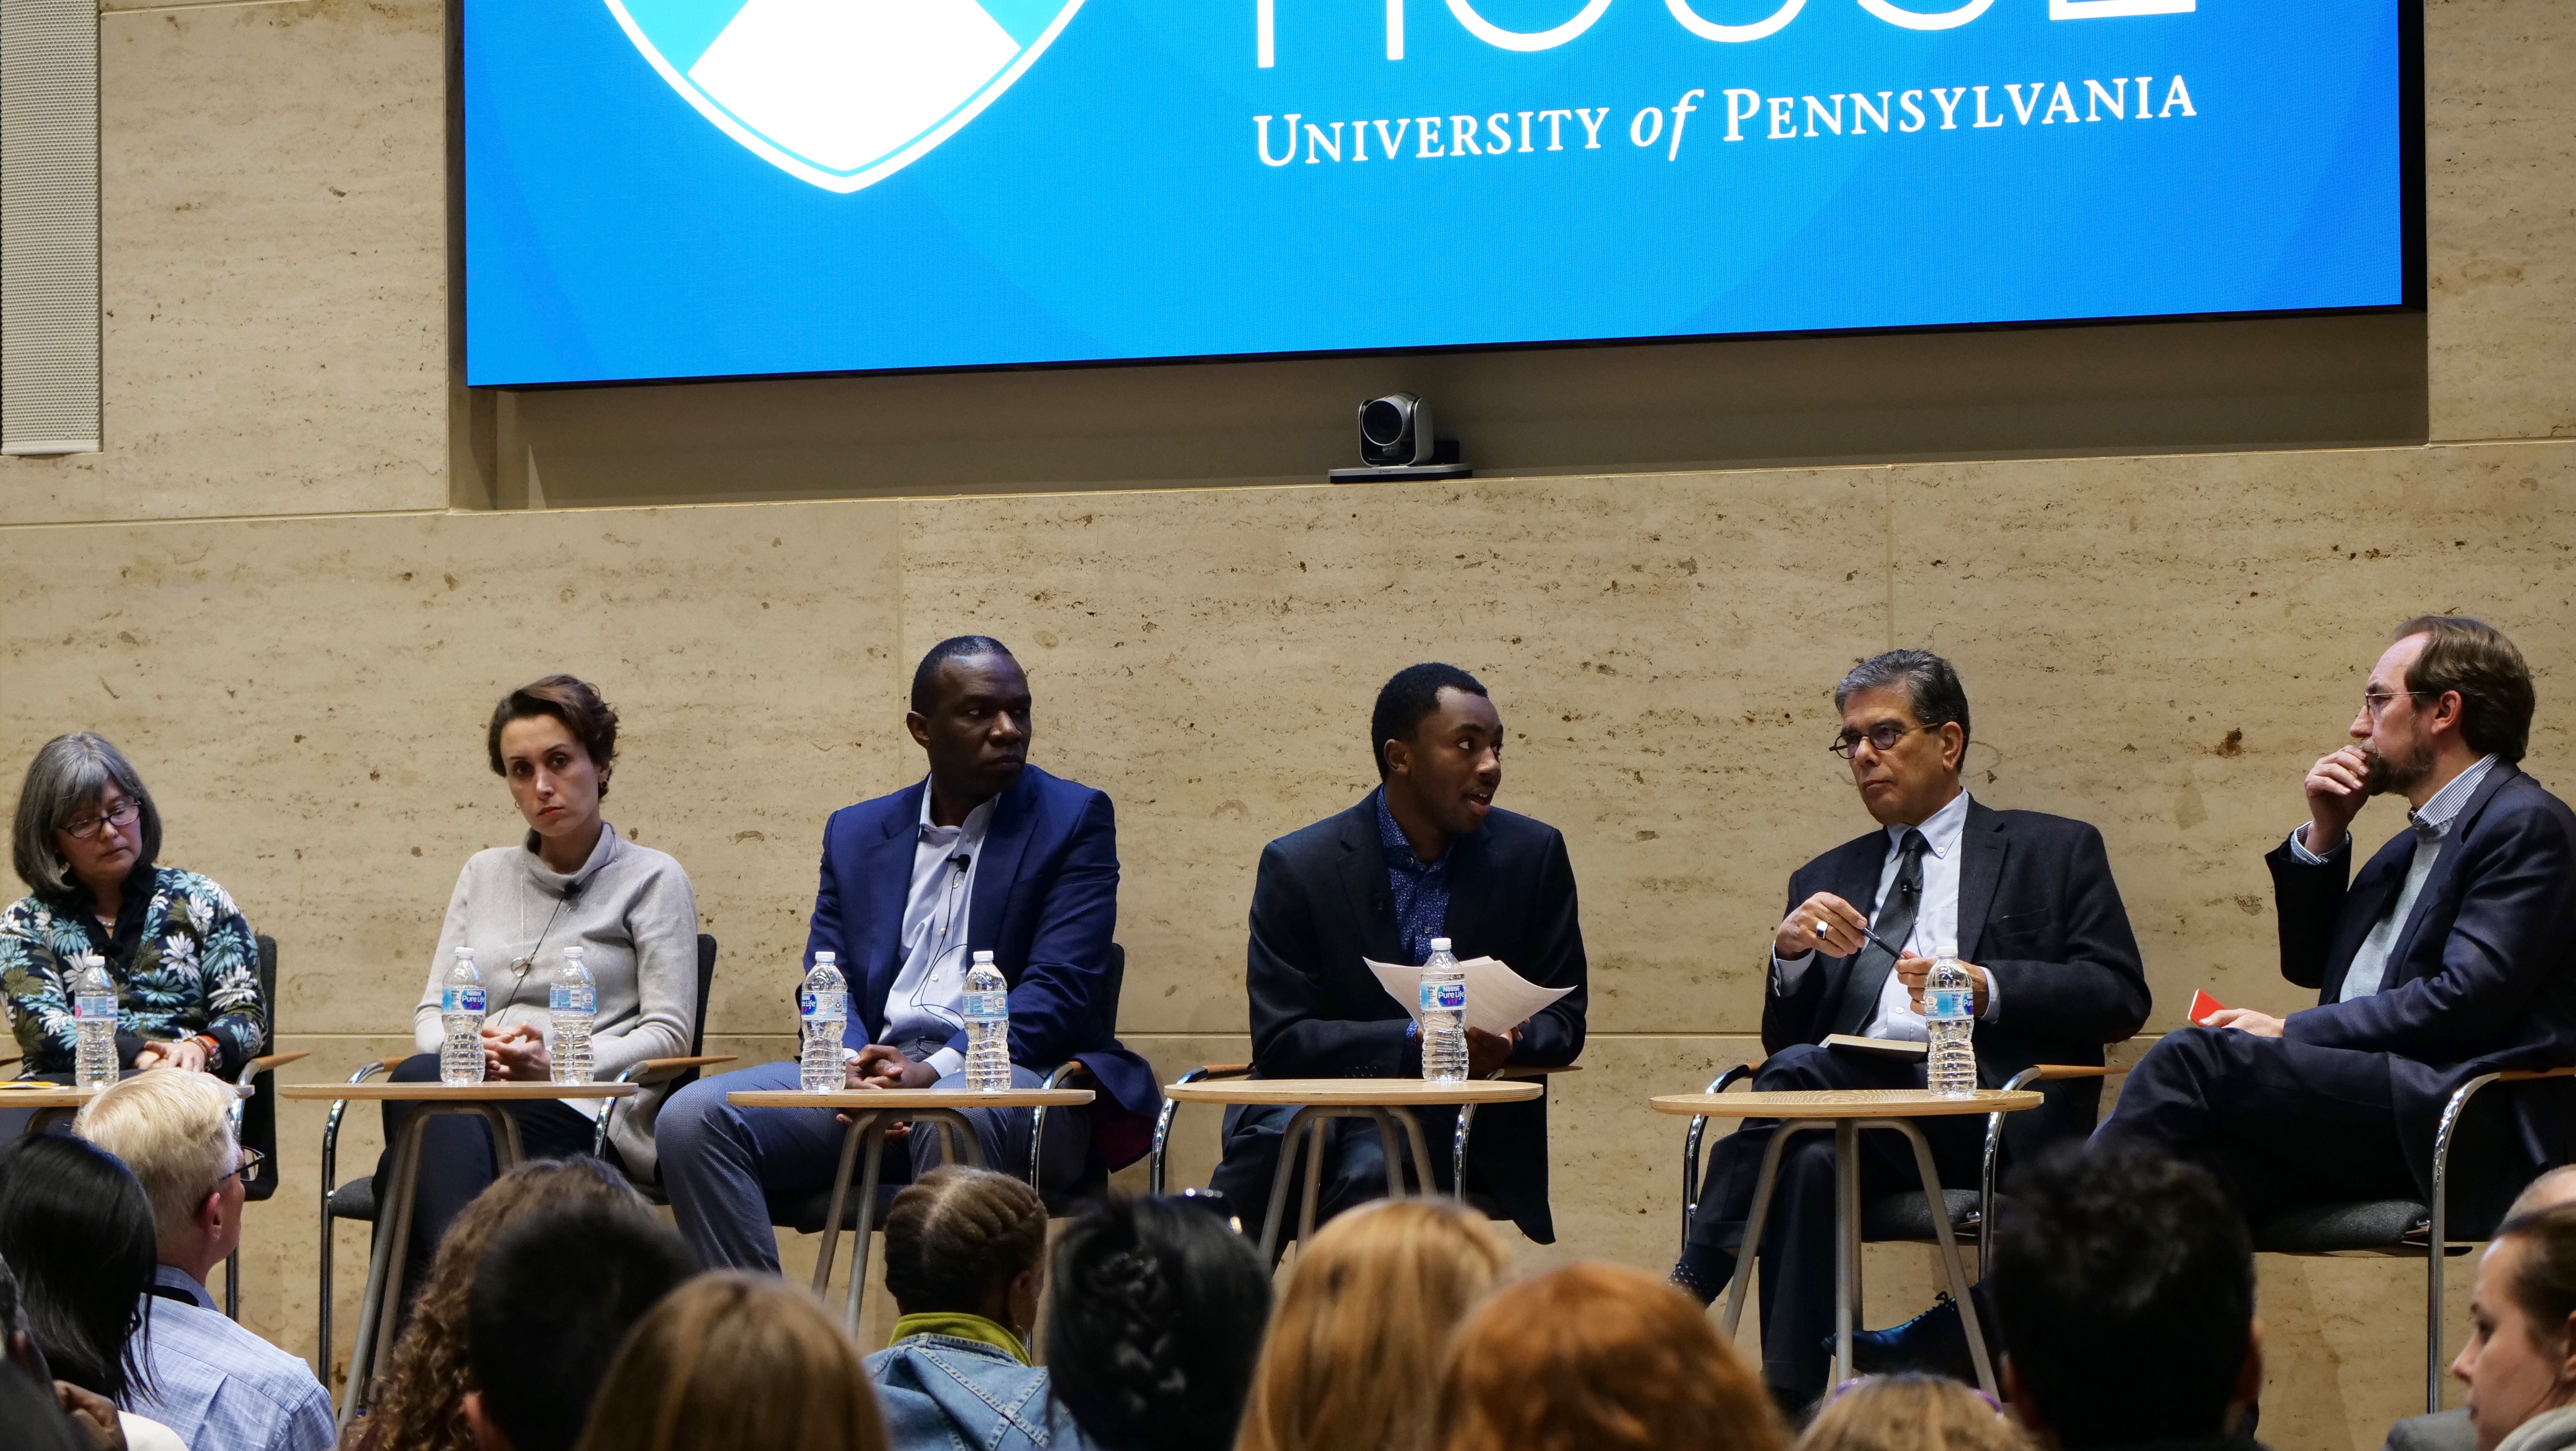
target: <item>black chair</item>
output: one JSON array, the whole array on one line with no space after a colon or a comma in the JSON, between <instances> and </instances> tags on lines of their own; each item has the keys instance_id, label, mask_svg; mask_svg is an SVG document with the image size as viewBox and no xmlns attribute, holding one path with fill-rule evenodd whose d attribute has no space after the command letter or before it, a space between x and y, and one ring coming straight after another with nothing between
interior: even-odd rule
<instances>
[{"instance_id":1,"label":"black chair","mask_svg":"<svg viewBox=\"0 0 2576 1451\"><path fill-rule=\"evenodd\" d=\"M327 1384L332 1343L333 1221L342 1220L375 1223L379 1210L372 1173L335 1187L338 1133L349 1100L334 1100L327 1115L322 1147L317 1372ZM697 938L696 1001L690 1056L647 1060L631 1066L612 1081L652 1085L668 1081L676 1087L695 1080L701 1067L736 1061L734 1055L702 1055L707 1009L718 948L717 938L703 932ZM367 1391L363 1382L379 1368L364 1364L355 1353L341 1417L344 1430ZM398 1068L408 1055L394 1055L363 1064L346 1080L353 1085ZM593 1151L603 1156L609 1124L618 1102L612 1099L602 1113ZM640 1193L655 1203L665 1202L659 1184L631 1180ZM361 1325L358 1339L362 1349L371 1342L374 1327ZM386 1304L400 1304L400 1285L386 1290Z\"/></svg>"},{"instance_id":2,"label":"black chair","mask_svg":"<svg viewBox=\"0 0 2576 1451\"><path fill-rule=\"evenodd\" d=\"M2426 1261L2426 1412L2442 1410L2444 1265L2446 1258L2469 1254L2475 1242L2450 1239L2447 1182L2456 1127L2472 1099L2490 1085L2576 1077L2576 1064L2545 1069L2492 1072L2475 1077L2452 1094L2439 1121L2432 1156L2432 1195L2430 1203L2412 1200L2359 1201L2308 1206L2280 1213L2252 1227L2256 1252L2308 1256L2422 1258Z\"/></svg>"},{"instance_id":3,"label":"black chair","mask_svg":"<svg viewBox=\"0 0 2576 1451\"><path fill-rule=\"evenodd\" d=\"M275 1070L309 1056L306 1052L278 1054L273 1051L276 1036L278 947L273 937L260 933L255 939L257 953L256 978L268 1020L260 1054L243 1065L235 1080L238 1096L231 1113L237 1142L263 1156L257 1173L242 1180L247 1202L261 1202L273 1197L281 1181L276 1148L276 1115ZM239 1297L238 1248L226 1259L225 1313L238 1321Z\"/></svg>"}]
</instances>

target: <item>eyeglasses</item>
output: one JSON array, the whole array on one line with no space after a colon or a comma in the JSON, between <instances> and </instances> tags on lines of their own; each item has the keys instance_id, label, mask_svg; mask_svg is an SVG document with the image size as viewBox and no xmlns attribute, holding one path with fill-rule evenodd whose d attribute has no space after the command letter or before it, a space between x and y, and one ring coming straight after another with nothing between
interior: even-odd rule
<instances>
[{"instance_id":1,"label":"eyeglasses","mask_svg":"<svg viewBox=\"0 0 2576 1451\"><path fill-rule=\"evenodd\" d=\"M1877 751L1882 753L1892 750L1905 736L1917 732L1926 732L1940 729L1938 724L1904 727L1892 722L1879 722L1865 732L1857 732L1846 728L1828 748L1831 752L1847 760L1853 757L1860 743L1865 740Z\"/></svg>"},{"instance_id":2,"label":"eyeglasses","mask_svg":"<svg viewBox=\"0 0 2576 1451\"><path fill-rule=\"evenodd\" d=\"M140 804L130 798L103 815L85 818L65 824L61 829L76 840L87 840L95 837L103 826L111 826L120 829L132 824L139 816Z\"/></svg>"},{"instance_id":3,"label":"eyeglasses","mask_svg":"<svg viewBox=\"0 0 2576 1451\"><path fill-rule=\"evenodd\" d=\"M2403 697L2410 698L2420 698L2426 696L2438 696L2444 692L2415 690L2391 692L2366 690L2364 694L2365 711L2374 722L2379 719L2387 706L2392 700Z\"/></svg>"},{"instance_id":4,"label":"eyeglasses","mask_svg":"<svg viewBox=\"0 0 2576 1451\"><path fill-rule=\"evenodd\" d=\"M209 1189L209 1193L220 1190L225 1180L238 1177L246 1186L255 1176L260 1166L267 1162L268 1156L257 1149L242 1146L239 1150L240 1159L235 1169L219 1177Z\"/></svg>"}]
</instances>

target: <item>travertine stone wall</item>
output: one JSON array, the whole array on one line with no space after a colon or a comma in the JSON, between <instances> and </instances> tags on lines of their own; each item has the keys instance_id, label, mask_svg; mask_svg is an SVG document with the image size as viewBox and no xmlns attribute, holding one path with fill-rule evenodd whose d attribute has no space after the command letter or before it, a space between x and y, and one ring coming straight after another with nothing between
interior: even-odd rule
<instances>
[{"instance_id":1,"label":"travertine stone wall","mask_svg":"<svg viewBox=\"0 0 2576 1451\"><path fill-rule=\"evenodd\" d=\"M2565 362L2576 339L2576 199L2569 194L2576 168L2576 101L2556 80L2576 46L2576 15L2549 0L2431 0L2425 5L2426 141L2430 436L2438 440L2576 437L2576 388Z\"/></svg>"},{"instance_id":2,"label":"travertine stone wall","mask_svg":"<svg viewBox=\"0 0 2576 1451\"><path fill-rule=\"evenodd\" d=\"M857 384L727 385L672 415L710 438L642 429L630 480L610 448L652 393L452 401L445 26L438 0L108 4L105 43L108 452L0 463L0 763L67 728L104 730L133 752L170 819L168 859L207 870L282 942L281 1045L325 1082L396 1050L458 862L519 829L479 734L500 689L549 669L597 679L627 716L610 804L620 828L680 856L723 943L709 1048L777 1057L824 813L919 771L898 725L910 662L964 629L998 633L1028 662L1041 697L1039 760L1114 793L1124 838L1122 1031L1167 1073L1244 1053L1240 930L1257 848L1369 785L1363 722L1391 668L1439 655L1479 671L1513 727L1505 802L1567 831L1584 892L1596 1007L1584 1072L1558 1081L1553 1118L1560 1244L1530 1257L1601 1255L1656 1266L1671 1252L1679 1123L1646 1114L1648 1095L1754 1056L1760 942L1805 857L1865 827L1824 750L1832 679L1894 643L1954 655L1978 711L1971 787L1994 803L2081 814L2104 830L2170 1028L2195 987L2275 1010L2301 996L2278 982L2261 857L2298 814L2301 767L2338 738L2364 669L2394 619L2422 608L2478 612L2511 630L2542 673L2531 767L2565 785L2576 441L2576 181L2555 77L2576 59L2576 11L2536 0L2434 0L2427 8L2429 341L2421 396L2383 352L2411 336L2384 319L2149 338L2105 329L2108 344L1829 339L1661 353L1652 393L1559 425L1537 406L1492 435L1537 471L1686 451L1709 430L1685 416L1727 376L1858 381L1846 394L1778 384L1746 412L1747 453L1890 465L1490 479L1410 487L1006 492L1046 476L1035 428L1059 409L1082 482L1179 477L1085 390L993 379L990 401L1030 400L988 480L937 455L977 398L944 395L908 489L901 445L838 462L828 405ZM2419 1267L2403 1262L2266 1260L2272 1370L2263 1434L2297 1451L2367 1451L2418 1396ZM282 1345L312 1351L319 1111L282 1114L285 1188L253 1211L246 1318ZM1272 409L1270 470L1204 427L1190 470L1249 475L1303 470L1303 405ZM561 445L555 503L753 497L725 507L449 512L449 500L547 501L545 447ZM1919 1250L1870 1252L1872 1315L1915 1307L1932 1280ZM1493 408L1549 386L1539 363L1461 364L1446 376ZM2132 408L2063 375L2138 339ZM2265 358L2204 404L2192 356L2237 337ZM808 429L749 462L714 447L728 418ZM1214 1115L1184 1115L1175 1182L1201 1182L1214 1151ZM1175 378L1174 398L1240 397L1274 365ZM341 1232L339 1346L345 1357L364 1237ZM374 1114L354 1112L339 1177L364 1171L378 1147ZM2212 452L2339 437L2433 445ZM1935 461L1957 454L2134 452L2134 457Z\"/></svg>"},{"instance_id":3,"label":"travertine stone wall","mask_svg":"<svg viewBox=\"0 0 2576 1451\"><path fill-rule=\"evenodd\" d=\"M103 519L197 518L430 508L447 505L447 281L443 21L440 0L292 0L288 3L136 5L119 1L101 15L104 453L53 459L0 459L0 525Z\"/></svg>"}]
</instances>

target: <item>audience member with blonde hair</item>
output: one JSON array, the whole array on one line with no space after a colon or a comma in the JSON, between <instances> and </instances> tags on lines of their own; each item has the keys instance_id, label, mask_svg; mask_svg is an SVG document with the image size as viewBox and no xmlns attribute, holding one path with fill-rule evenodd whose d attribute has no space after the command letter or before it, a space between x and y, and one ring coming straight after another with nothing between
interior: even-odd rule
<instances>
[{"instance_id":1,"label":"audience member with blonde hair","mask_svg":"<svg viewBox=\"0 0 2576 1451\"><path fill-rule=\"evenodd\" d=\"M766 1276L737 1271L705 1274L672 1292L634 1328L608 1369L577 1451L887 1451L886 1433L865 1366L855 1346L810 1293Z\"/></svg>"},{"instance_id":2,"label":"audience member with blonde hair","mask_svg":"<svg viewBox=\"0 0 2576 1451\"><path fill-rule=\"evenodd\" d=\"M1705 1311L1679 1290L1641 1271L1586 1261L1500 1290L1485 1300L1458 1331L1441 1385L1436 1446L1442 1451L1784 1451L1783 1426L1760 1379L1718 1335Z\"/></svg>"},{"instance_id":3,"label":"audience member with blonde hair","mask_svg":"<svg viewBox=\"0 0 2576 1451\"><path fill-rule=\"evenodd\" d=\"M1508 1266L1506 1251L1485 1218L1451 1199L1381 1200L1331 1221L1301 1253L1272 1321L1246 1410L1238 1451L1336 1451L1365 1445L1385 1451L1425 1451L1431 1442L1438 1375L1451 1335Z\"/></svg>"},{"instance_id":4,"label":"audience member with blonde hair","mask_svg":"<svg viewBox=\"0 0 2576 1451\"><path fill-rule=\"evenodd\" d=\"M1797 1444L1797 1451L2032 1451L2030 1440L1984 1394L1956 1381L1929 1375L1909 1374L1868 1378L1848 1384L1830 1397Z\"/></svg>"},{"instance_id":5,"label":"audience member with blonde hair","mask_svg":"<svg viewBox=\"0 0 2576 1451\"><path fill-rule=\"evenodd\" d=\"M648 1212L637 1194L601 1161L584 1157L564 1160L538 1160L517 1165L475 1198L450 1226L412 1306L410 1323L395 1346L389 1369L375 1382L366 1418L354 1431L360 1443L374 1451L479 1451L462 1404L473 1385L466 1351L468 1302L477 1269L501 1228L545 1206L597 1202L632 1207L639 1215Z\"/></svg>"},{"instance_id":6,"label":"audience member with blonde hair","mask_svg":"<svg viewBox=\"0 0 2576 1451\"><path fill-rule=\"evenodd\" d=\"M1032 1363L1028 1348L1036 1324L1047 1242L1047 1211L1036 1190L1015 1176L952 1165L935 1168L895 1197L885 1224L885 1281L901 1312L887 1349L867 1358L894 1451L946 1451L961 1444L985 1451L1081 1451L1085 1444L1077 1424L1052 1394L1048 1369Z\"/></svg>"},{"instance_id":7,"label":"audience member with blonde hair","mask_svg":"<svg viewBox=\"0 0 2576 1451\"><path fill-rule=\"evenodd\" d=\"M153 1214L158 1256L147 1335L150 1392L127 1407L169 1426L196 1451L321 1451L336 1440L329 1397L304 1363L237 1324L219 1310L204 1282L241 1242L246 1180L256 1164L236 1141L232 1122L235 1088L210 1074L148 1071L110 1086L79 1110L74 1133L124 1163L140 1184Z\"/></svg>"}]
</instances>

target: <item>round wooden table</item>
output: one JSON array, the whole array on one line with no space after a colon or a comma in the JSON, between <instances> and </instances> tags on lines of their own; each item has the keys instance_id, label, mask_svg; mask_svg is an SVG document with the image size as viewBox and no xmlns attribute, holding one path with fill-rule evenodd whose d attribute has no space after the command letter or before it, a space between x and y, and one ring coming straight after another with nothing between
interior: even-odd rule
<instances>
[{"instance_id":1,"label":"round wooden table","mask_svg":"<svg viewBox=\"0 0 2576 1451\"><path fill-rule=\"evenodd\" d=\"M1899 1131L1909 1141L1982 1388L1994 1396L1997 1387L1930 1149L1912 1119L2021 1111L2042 1105L2045 1096L2033 1090L1982 1090L1966 1095L1943 1095L1923 1088L1672 1094L1650 1099L1654 1111L1680 1116L1778 1120L1760 1162L1751 1207L1728 1290L1723 1325L1730 1340L1735 1336L1775 1185L1779 1160L1792 1134L1830 1128L1835 1148L1835 1279L1836 1323L1831 1385L1852 1377L1852 1334L1860 1311L1861 1273L1858 1137L1863 1128Z\"/></svg>"},{"instance_id":2,"label":"round wooden table","mask_svg":"<svg viewBox=\"0 0 2576 1451\"><path fill-rule=\"evenodd\" d=\"M344 1435L377 1368L389 1362L399 1319L394 1309L401 1290L418 1187L421 1147L429 1120L452 1115L481 1118L492 1131L497 1170L506 1172L525 1156L517 1125L504 1106L514 1101L624 1099L640 1091L631 1083L593 1082L560 1085L549 1081L492 1080L473 1084L382 1082L279 1085L277 1094L287 1100L341 1102L353 1100L408 1102L415 1105L390 1148L390 1181L377 1185L376 1233L349 1372L337 1420Z\"/></svg>"},{"instance_id":3,"label":"round wooden table","mask_svg":"<svg viewBox=\"0 0 2576 1451\"><path fill-rule=\"evenodd\" d=\"M1311 1238L1320 1190L1326 1122L1338 1118L1360 1118L1376 1122L1384 1145L1389 1193L1401 1197L1408 1162L1417 1192L1428 1193L1433 1183L1428 1146L1412 1108L1457 1106L1463 1119L1454 1145L1453 1184L1462 1168L1466 1141L1464 1120L1477 1104L1529 1101L1543 1095L1544 1084L1529 1078L1476 1079L1445 1082L1410 1079L1233 1079L1173 1083L1162 1090L1168 1102L1297 1107L1284 1131L1263 1226L1261 1251L1267 1263L1276 1249L1281 1214L1301 1162L1304 1168L1299 1218L1301 1243ZM1163 1180L1162 1145L1159 1134L1151 1178L1159 1186ZM1301 1131L1311 1135L1303 1160L1295 1148Z\"/></svg>"},{"instance_id":4,"label":"round wooden table","mask_svg":"<svg viewBox=\"0 0 2576 1451\"><path fill-rule=\"evenodd\" d=\"M980 1144L962 1110L976 1108L1022 1108L1077 1107L1091 1103L1096 1095L1089 1089L1015 1088L991 1092L950 1089L739 1090L727 1093L727 1101L741 1107L837 1110L847 1115L848 1126L823 1227L812 1290L823 1297L836 1255L854 1161L864 1152L860 1198L844 1312L845 1329L856 1332L862 1305L886 1136L898 1123L930 1123L957 1146L958 1160L978 1168L986 1167Z\"/></svg>"},{"instance_id":5,"label":"round wooden table","mask_svg":"<svg viewBox=\"0 0 2576 1451\"><path fill-rule=\"evenodd\" d=\"M42 1087L0 1090L0 1110L10 1109L33 1110L22 1131L22 1136L31 1136L45 1132L55 1124L76 1114L79 1109L103 1090L49 1084Z\"/></svg>"}]
</instances>

